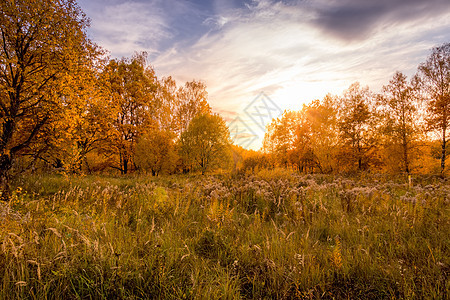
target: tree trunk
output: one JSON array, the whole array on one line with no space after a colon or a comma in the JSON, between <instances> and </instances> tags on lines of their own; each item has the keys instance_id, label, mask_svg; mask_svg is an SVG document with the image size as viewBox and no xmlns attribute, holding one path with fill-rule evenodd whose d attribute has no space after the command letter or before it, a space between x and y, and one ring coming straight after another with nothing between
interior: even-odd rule
<instances>
[{"instance_id":1,"label":"tree trunk","mask_svg":"<svg viewBox=\"0 0 450 300\"><path fill-rule=\"evenodd\" d=\"M123 158L123 173L125 176L128 172L128 160L127 158Z\"/></svg>"},{"instance_id":2,"label":"tree trunk","mask_svg":"<svg viewBox=\"0 0 450 300\"><path fill-rule=\"evenodd\" d=\"M446 153L446 127L444 127L443 130L442 148L441 163L441 175L443 178L444 174L445 167Z\"/></svg>"},{"instance_id":3,"label":"tree trunk","mask_svg":"<svg viewBox=\"0 0 450 300\"><path fill-rule=\"evenodd\" d=\"M13 153L6 149L8 144L11 141L16 124L13 118L6 118L2 125L2 134L0 138L0 200L7 201L10 199L10 191L9 187L10 175L10 170L12 166L12 157Z\"/></svg>"},{"instance_id":4,"label":"tree trunk","mask_svg":"<svg viewBox=\"0 0 450 300\"><path fill-rule=\"evenodd\" d=\"M92 170L91 169L86 155L85 154L83 159L87 169L88 174L90 175L92 174Z\"/></svg>"},{"instance_id":5,"label":"tree trunk","mask_svg":"<svg viewBox=\"0 0 450 300\"><path fill-rule=\"evenodd\" d=\"M406 141L406 137L404 137L403 144L403 153L404 165L406 173L408 174L410 173L408 157L408 146Z\"/></svg>"},{"instance_id":6,"label":"tree trunk","mask_svg":"<svg viewBox=\"0 0 450 300\"><path fill-rule=\"evenodd\" d=\"M10 198L10 185L9 187L10 176L9 172L12 166L12 160L9 154L1 154L0 157L0 200L3 201L8 201Z\"/></svg>"},{"instance_id":7,"label":"tree trunk","mask_svg":"<svg viewBox=\"0 0 450 300\"><path fill-rule=\"evenodd\" d=\"M362 151L359 139L357 142L357 146L356 151L357 149L358 166L358 170L361 171L362 171Z\"/></svg>"}]
</instances>

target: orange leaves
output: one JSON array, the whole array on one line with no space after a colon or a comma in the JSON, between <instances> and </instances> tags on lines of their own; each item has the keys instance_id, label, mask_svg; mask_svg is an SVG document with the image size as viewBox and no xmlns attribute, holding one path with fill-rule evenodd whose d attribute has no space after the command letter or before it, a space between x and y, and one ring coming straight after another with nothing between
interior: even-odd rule
<instances>
[{"instance_id":1,"label":"orange leaves","mask_svg":"<svg viewBox=\"0 0 450 300\"><path fill-rule=\"evenodd\" d=\"M32 144L36 145L44 140L38 138L51 123L61 121L62 112L78 95L82 71L86 63L91 57L89 53L89 42L84 34L84 17L79 8L70 1L24 1L0 1L0 22L2 51L0 51L0 60L6 64L0 76L0 93L6 96L1 98L0 116L9 116L11 124L4 130L0 131L1 139L5 142L0 145L0 150L9 149L15 155L19 150L24 151Z\"/></svg>"}]
</instances>

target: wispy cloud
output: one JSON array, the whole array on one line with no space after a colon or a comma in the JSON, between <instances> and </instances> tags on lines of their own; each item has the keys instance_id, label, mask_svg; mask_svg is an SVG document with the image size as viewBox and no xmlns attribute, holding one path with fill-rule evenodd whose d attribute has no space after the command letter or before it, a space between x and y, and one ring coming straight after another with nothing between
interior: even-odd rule
<instances>
[{"instance_id":1,"label":"wispy cloud","mask_svg":"<svg viewBox=\"0 0 450 300\"><path fill-rule=\"evenodd\" d=\"M123 56L135 51L147 51L150 53L158 51L158 44L162 41L171 38L172 34L168 27L168 23L163 15L159 12L153 9L157 1L152 1L152 3L124 2L125 3L108 3L96 9L89 15L92 20L92 26L91 34L95 41L118 57Z\"/></svg>"},{"instance_id":2,"label":"wispy cloud","mask_svg":"<svg viewBox=\"0 0 450 300\"><path fill-rule=\"evenodd\" d=\"M173 75L180 83L194 79L204 80L207 84L211 104L216 111L222 112L231 119L239 115L247 122L241 111L261 92L265 92L281 109L299 109L303 103L322 97L328 93L340 93L356 80L376 90L386 83L397 69L411 76L420 62L424 61L430 48L450 40L450 6L447 0L313 0L286 0L282 1L266 0L234 1L226 0L151 0L139 2L125 2L112 4L92 15L94 33L99 43L112 51L115 56L132 54L136 50L150 51L151 62L160 76Z\"/></svg>"},{"instance_id":3,"label":"wispy cloud","mask_svg":"<svg viewBox=\"0 0 450 300\"><path fill-rule=\"evenodd\" d=\"M258 1L248 6L246 13L235 11L235 15L228 16L231 21L220 32L208 32L189 48L181 49L171 49L156 59L153 64L163 72L171 73L182 80L203 79L207 82L212 100L217 99L217 105L238 108L244 95L253 95L262 90L269 94L287 94L286 89L291 89L290 95L296 99L283 99L288 103L281 103L285 107L290 107L294 102L319 97L328 92L336 92L356 80L364 81L377 87L381 85L380 78L386 80L396 69L411 71L426 54L425 52L439 40L439 35L444 34L449 25L448 14L433 20L434 25L430 29L430 23L419 21L410 21L387 27L365 39L351 43L332 38L322 32L323 28L316 25L317 15L304 5L293 6L279 2L275 4L269 1Z\"/></svg>"},{"instance_id":4,"label":"wispy cloud","mask_svg":"<svg viewBox=\"0 0 450 300\"><path fill-rule=\"evenodd\" d=\"M186 1L167 0L126 1L114 0L110 1L102 0L80 0L82 8L88 11L88 15L92 20L90 33L93 39L100 45L111 52L113 57L128 56L137 51L147 51L152 58L159 55L169 47L175 45L185 45L187 41L195 39L202 35L197 28L202 26L199 20L203 20L206 16L197 6Z\"/></svg>"}]
</instances>

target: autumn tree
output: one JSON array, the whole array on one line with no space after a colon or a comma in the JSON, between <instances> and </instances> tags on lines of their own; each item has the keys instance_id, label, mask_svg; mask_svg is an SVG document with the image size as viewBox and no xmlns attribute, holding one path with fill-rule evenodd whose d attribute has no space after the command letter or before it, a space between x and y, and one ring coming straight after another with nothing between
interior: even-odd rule
<instances>
[{"instance_id":1,"label":"autumn tree","mask_svg":"<svg viewBox=\"0 0 450 300\"><path fill-rule=\"evenodd\" d=\"M289 111L285 111L282 116L273 120L271 124L269 124L268 129L269 131L273 131L267 136L271 138L268 142L272 143L272 151L278 163L286 168L290 162L289 158L289 154L292 149L296 127L298 114L297 112Z\"/></svg>"},{"instance_id":2,"label":"autumn tree","mask_svg":"<svg viewBox=\"0 0 450 300\"><path fill-rule=\"evenodd\" d=\"M231 140L229 131L224 120L218 114L200 114L192 119L186 131L181 134L181 145L182 157L186 164L192 166L193 169L199 169L203 174L208 170L217 167L222 167L226 165L230 159L230 150Z\"/></svg>"},{"instance_id":3,"label":"autumn tree","mask_svg":"<svg viewBox=\"0 0 450 300\"><path fill-rule=\"evenodd\" d=\"M302 172L329 172L333 171L334 162L336 149L338 144L335 99L328 94L322 101L316 100L304 105L300 111L285 111L280 118L273 119L271 123L267 126L267 131L263 143L265 151L272 154L276 159L279 165L286 166L292 166Z\"/></svg>"},{"instance_id":4,"label":"autumn tree","mask_svg":"<svg viewBox=\"0 0 450 300\"><path fill-rule=\"evenodd\" d=\"M107 102L107 98L94 81L93 86L88 91L92 93L86 98L85 105L77 109L77 114L72 116L73 124L71 130L73 132L70 139L72 152L73 161L72 166L74 172L82 172L84 170L91 174L91 166L88 161L88 155L94 151L98 152L105 148L114 137L112 126L115 117L111 114L114 110L112 104Z\"/></svg>"},{"instance_id":5,"label":"autumn tree","mask_svg":"<svg viewBox=\"0 0 450 300\"><path fill-rule=\"evenodd\" d=\"M317 166L321 167L320 166L317 161L316 156L311 146L312 146L311 142L313 133L310 120L308 119L308 115L309 105L303 105L302 109L294 115L295 119L289 123L293 124L293 136L294 134L292 141L293 145L290 154L290 160L297 169L302 172L311 171Z\"/></svg>"},{"instance_id":6,"label":"autumn tree","mask_svg":"<svg viewBox=\"0 0 450 300\"><path fill-rule=\"evenodd\" d=\"M243 165L244 158L249 151L241 146L240 145L232 144L230 150L231 148L232 168L232 172L236 172L242 169Z\"/></svg>"},{"instance_id":7,"label":"autumn tree","mask_svg":"<svg viewBox=\"0 0 450 300\"><path fill-rule=\"evenodd\" d=\"M100 150L112 138L110 128L112 123L111 106L106 95L103 90L99 76L106 60L102 59L93 62L90 67L85 69L80 79L83 83L72 82L71 85L77 89L77 101L72 100L69 105L64 108L62 122L52 123L51 132L47 129L44 133L47 137L42 144L52 146L42 153L36 152L31 152L35 155L39 155L39 159L54 167L60 167L64 172L73 173L91 172L91 166L88 160L88 154Z\"/></svg>"},{"instance_id":8,"label":"autumn tree","mask_svg":"<svg viewBox=\"0 0 450 300\"><path fill-rule=\"evenodd\" d=\"M179 88L176 95L177 99L177 106L174 111L176 123L176 129L177 133L181 135L188 127L191 120L196 116L200 114L207 114L211 113L211 109L207 101L208 94L206 90L206 86L204 82L192 80L194 81L184 83L186 84Z\"/></svg>"},{"instance_id":9,"label":"autumn tree","mask_svg":"<svg viewBox=\"0 0 450 300\"><path fill-rule=\"evenodd\" d=\"M144 171L151 171L152 175L156 176L160 174L168 174L173 173L177 165L178 157L175 143L174 142L174 135L172 132L159 130L155 129L146 133L139 137L135 149L135 161L137 166Z\"/></svg>"},{"instance_id":10,"label":"autumn tree","mask_svg":"<svg viewBox=\"0 0 450 300\"><path fill-rule=\"evenodd\" d=\"M65 108L62 121L49 124L41 133L42 137L39 138L39 143L35 143L29 152L33 156L53 167L58 168L68 173L74 173L91 172L91 167L87 158L88 154L94 151L98 151L102 147L112 138L110 129L111 119L108 115L110 111L104 101L105 99L96 94L94 81L89 81L92 85L92 88L87 88L83 91L78 91L82 100L77 103Z\"/></svg>"},{"instance_id":11,"label":"autumn tree","mask_svg":"<svg viewBox=\"0 0 450 300\"><path fill-rule=\"evenodd\" d=\"M322 173L331 173L336 167L336 163L335 161L339 143L336 107L336 97L327 94L321 101L317 100L312 102L304 108L305 122L308 126L303 131L303 135L308 134L309 129L309 137L304 141L308 146L309 155L305 152L306 156L314 167L318 169Z\"/></svg>"},{"instance_id":12,"label":"autumn tree","mask_svg":"<svg viewBox=\"0 0 450 300\"><path fill-rule=\"evenodd\" d=\"M427 116L427 121L430 129L436 130L440 132L441 144L441 175L444 176L446 157L447 145L449 133L450 117L450 42L436 48L434 48L431 54L425 62L419 66L419 73L428 95L427 106L428 113Z\"/></svg>"},{"instance_id":13,"label":"autumn tree","mask_svg":"<svg viewBox=\"0 0 450 300\"><path fill-rule=\"evenodd\" d=\"M177 117L177 112L180 108L181 104L177 94L178 89L175 81L171 76L165 77L158 81L155 97L155 122L159 129L165 131L177 132L179 128L179 123Z\"/></svg>"},{"instance_id":14,"label":"autumn tree","mask_svg":"<svg viewBox=\"0 0 450 300\"><path fill-rule=\"evenodd\" d=\"M76 91L72 84L80 73L79 70L85 67L94 56L94 48L86 37L85 30L89 22L74 0L40 0L32 1L16 0L16 1L0 1L0 182L3 198L8 198L8 182L11 168L15 159L36 144L39 137L47 137L42 133L51 125L61 120L63 110L70 106L76 99Z\"/></svg>"},{"instance_id":15,"label":"autumn tree","mask_svg":"<svg viewBox=\"0 0 450 300\"><path fill-rule=\"evenodd\" d=\"M281 117L275 118L266 127L266 131L263 143L263 151L268 154L277 165L287 167L293 165L298 165L298 162L300 155L297 150L296 146L297 146L296 142L299 134L299 125L301 122L301 113L294 111L285 111Z\"/></svg>"},{"instance_id":16,"label":"autumn tree","mask_svg":"<svg viewBox=\"0 0 450 300\"><path fill-rule=\"evenodd\" d=\"M127 174L132 163L134 150L135 145L138 137L154 125L155 105L155 95L157 88L156 77L152 68L146 65L146 53L141 53L134 56L130 59L124 58L120 60L111 60L103 74L109 94L110 109L114 116L112 130L113 130L109 151L118 155L119 165L115 167L123 174Z\"/></svg>"},{"instance_id":17,"label":"autumn tree","mask_svg":"<svg viewBox=\"0 0 450 300\"><path fill-rule=\"evenodd\" d=\"M374 135L376 131L376 124L372 107L372 97L368 87L364 88L360 87L359 83L354 83L346 90L340 100L338 125L340 130L340 139L342 144L341 161L349 164L351 169L353 164L356 164L359 171L364 170L368 168L370 163L373 162L376 139Z\"/></svg>"},{"instance_id":18,"label":"autumn tree","mask_svg":"<svg viewBox=\"0 0 450 300\"><path fill-rule=\"evenodd\" d=\"M394 160L400 156L400 163L402 171L410 174L411 168L411 164L421 130L419 113L420 105L417 90L417 85L415 80L408 82L406 76L400 72L396 72L388 85L383 86L383 93L379 95L378 104L382 121L382 129L385 140L384 145L389 156Z\"/></svg>"},{"instance_id":19,"label":"autumn tree","mask_svg":"<svg viewBox=\"0 0 450 300\"><path fill-rule=\"evenodd\" d=\"M270 160L268 156L270 154L261 152L262 151L247 150L247 152L243 158L242 166L243 170L248 171L252 173L254 173L256 170L267 169L271 168Z\"/></svg>"}]
</instances>

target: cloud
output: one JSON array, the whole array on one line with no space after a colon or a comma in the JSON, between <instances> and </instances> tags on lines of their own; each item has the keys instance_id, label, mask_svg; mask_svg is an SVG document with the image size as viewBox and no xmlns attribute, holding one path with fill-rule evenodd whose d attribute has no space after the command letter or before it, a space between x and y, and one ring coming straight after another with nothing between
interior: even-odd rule
<instances>
[{"instance_id":1,"label":"cloud","mask_svg":"<svg viewBox=\"0 0 450 300\"><path fill-rule=\"evenodd\" d=\"M219 16L209 17L202 23L204 24L214 28L215 29L220 29L229 22L229 19L226 17L218 15Z\"/></svg>"},{"instance_id":2,"label":"cloud","mask_svg":"<svg viewBox=\"0 0 450 300\"><path fill-rule=\"evenodd\" d=\"M133 2L120 3L104 6L102 12L92 16L92 23L93 33L96 38L96 42L112 52L116 56L128 55L131 48L134 51L148 51L149 53L156 52L158 47L158 41L170 38L171 36L165 18L150 8L149 4Z\"/></svg>"},{"instance_id":3,"label":"cloud","mask_svg":"<svg viewBox=\"0 0 450 300\"><path fill-rule=\"evenodd\" d=\"M363 0L253 0L249 1L205 0L152 0L143 2L128 2L107 4L103 11L92 15L94 32L106 48L112 50L113 55L130 55L136 50L150 50L150 59L159 77L172 75L179 84L195 79L205 81L208 87L209 101L215 111L220 112L230 120L240 117L243 122L252 127L260 142L264 134L243 114L243 110L260 92L264 92L282 109L300 109L302 104L330 93L339 94L353 82L358 81L376 91L387 82L397 69L412 76L419 63L425 60L431 47L450 41L450 14L448 0L379 0L375 1Z\"/></svg>"},{"instance_id":4,"label":"cloud","mask_svg":"<svg viewBox=\"0 0 450 300\"><path fill-rule=\"evenodd\" d=\"M400 70L411 76L415 71L419 63L425 59L430 48L449 39L450 13L444 13L427 22L425 17L413 20L405 17L404 21L400 18L388 26L380 22L378 10L367 9L365 20L378 25L380 29L367 33L370 27L360 29L365 35L364 39L358 32L352 33L350 29L337 28L347 34L325 31L325 25L317 25L319 14L305 3L291 3L262 0L253 2L244 9L232 10L224 14L230 21L219 30L207 32L190 47L172 49L154 61L157 72L172 74L180 81L199 79L205 80L208 87L211 105L219 112L233 111L241 112L260 92L264 92L283 109L300 109L302 104L324 96L329 92L339 94L353 82L359 81L377 91L385 84L396 70ZM360 38L350 43L346 42L346 35L354 34ZM254 130L262 140L263 134L253 125ZM391 19L400 12L390 11ZM252 122L242 116L244 122ZM229 119L235 116L227 115Z\"/></svg>"},{"instance_id":5,"label":"cloud","mask_svg":"<svg viewBox=\"0 0 450 300\"><path fill-rule=\"evenodd\" d=\"M93 39L100 45L111 52L113 57L129 56L137 51L147 51L151 57L158 55L177 43L182 44L188 40L197 38L198 28L202 26L200 20L205 19L205 14L195 5L186 1L168 0L126 1L115 0L111 1L99 0L94 1L83 0L79 1L83 9L87 10L89 16L92 20L90 34Z\"/></svg>"},{"instance_id":6,"label":"cloud","mask_svg":"<svg viewBox=\"0 0 450 300\"><path fill-rule=\"evenodd\" d=\"M435 38L430 36L430 32L440 35L438 31L446 28L445 15L433 20L434 25L430 28L430 22L412 21L394 24L374 33L357 43L349 44L330 39L328 35L323 33L323 27L316 24L318 16L308 5L297 2L277 2L266 0L252 1L245 9L231 11L235 14L225 16L230 20L222 30L207 33L188 48L178 48L169 50L172 55L165 53L154 61L154 65L165 71L171 69L185 78L187 73L196 78L203 78L212 83L212 89L219 92L227 92L236 88L243 92L252 92L265 87L280 88L287 79L291 81L300 78L310 81L321 80L324 71L332 72L337 70L341 73L353 71L371 62L380 66L385 63L376 61L382 55L403 62L403 58L396 55L400 50L413 52L420 48L433 46ZM366 8L368 17L370 10L376 17L381 9L373 11ZM422 34L429 35L423 40L416 40ZM344 2L344 9L352 2L348 0ZM393 54L391 47L398 48ZM399 3L394 7L402 7ZM337 2L331 2L335 7ZM336 14L342 16L346 14Z\"/></svg>"},{"instance_id":7,"label":"cloud","mask_svg":"<svg viewBox=\"0 0 450 300\"><path fill-rule=\"evenodd\" d=\"M435 18L447 13L450 11L450 6L448 0L379 0L375 1L369 0L320 0L311 5L311 9L316 13L314 23L326 33L341 39L350 41L364 39L380 28L410 21L423 21L431 18Z\"/></svg>"}]
</instances>

